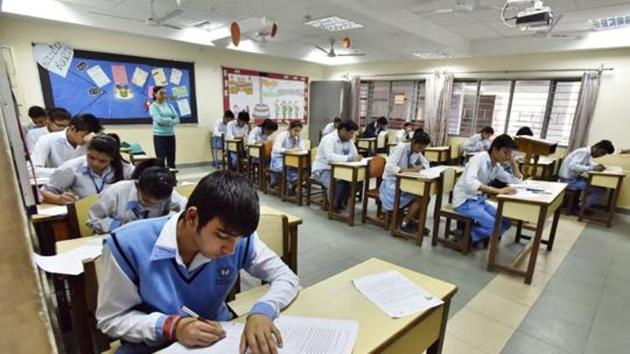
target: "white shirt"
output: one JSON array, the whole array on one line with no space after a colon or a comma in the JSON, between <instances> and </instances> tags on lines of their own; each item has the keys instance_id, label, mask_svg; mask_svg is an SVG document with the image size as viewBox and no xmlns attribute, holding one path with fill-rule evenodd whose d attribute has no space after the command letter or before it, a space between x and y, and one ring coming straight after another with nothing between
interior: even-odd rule
<instances>
[{"instance_id":1,"label":"white shirt","mask_svg":"<svg viewBox=\"0 0 630 354\"><path fill-rule=\"evenodd\" d=\"M261 144L266 142L268 137L268 136L263 133L263 131L262 127L258 126L257 126L250 132L247 140L247 144L250 145Z\"/></svg>"},{"instance_id":2,"label":"white shirt","mask_svg":"<svg viewBox=\"0 0 630 354\"><path fill-rule=\"evenodd\" d=\"M41 137L47 134L52 133L47 129L49 128L45 126L43 127L30 129L26 135L26 142L27 148L29 152L32 152L36 143L39 139Z\"/></svg>"},{"instance_id":3,"label":"white shirt","mask_svg":"<svg viewBox=\"0 0 630 354\"><path fill-rule=\"evenodd\" d=\"M96 313L98 328L111 337L120 337L125 333L125 339L134 342L153 341L157 339L155 331L156 322L163 315L157 312L149 314L132 309L143 302L136 286L121 269L112 255L108 247L104 245L102 256L102 270L98 295L98 307ZM270 282L269 291L257 302L264 302L272 306L277 313L294 299L300 288L299 279L282 261L279 257L260 240L254 232L253 236L253 260L250 266L244 270L255 277ZM181 213L173 215L166 223L160 233L156 242L156 247L175 250L175 261L180 265L185 267L177 246L176 232L178 219ZM188 268L189 272L213 260L198 252Z\"/></svg>"},{"instance_id":4,"label":"white shirt","mask_svg":"<svg viewBox=\"0 0 630 354\"><path fill-rule=\"evenodd\" d=\"M187 202L186 198L178 194L176 190L173 190L171 196L154 206L150 207L142 205L138 199L137 180L126 180L115 183L101 193L97 202L89 209L88 214L87 225L93 230L95 234L103 234L108 233L119 226L135 220L159 217L167 215L171 212L178 212L184 209Z\"/></svg>"},{"instance_id":5,"label":"white shirt","mask_svg":"<svg viewBox=\"0 0 630 354\"><path fill-rule=\"evenodd\" d=\"M220 119L215 125L213 132L213 137L222 137L225 133L226 135L226 126L227 126L223 121L223 119Z\"/></svg>"},{"instance_id":6,"label":"white shirt","mask_svg":"<svg viewBox=\"0 0 630 354\"><path fill-rule=\"evenodd\" d=\"M354 143L352 140L342 142L337 131L323 137L318 147L315 160L313 164L313 171L324 170L330 170L330 162L347 162L351 161L352 157L357 156L358 152Z\"/></svg>"},{"instance_id":7,"label":"white shirt","mask_svg":"<svg viewBox=\"0 0 630 354\"><path fill-rule=\"evenodd\" d=\"M333 122L329 123L322 129L322 136L324 136L336 130L335 126Z\"/></svg>"},{"instance_id":8,"label":"white shirt","mask_svg":"<svg viewBox=\"0 0 630 354\"><path fill-rule=\"evenodd\" d=\"M292 138L289 131L285 131L280 133L275 137L274 142L272 149L271 156L272 158L280 156L285 152L289 150L298 150L302 151L306 150L304 144L304 142L299 135L298 137Z\"/></svg>"},{"instance_id":9,"label":"white shirt","mask_svg":"<svg viewBox=\"0 0 630 354\"><path fill-rule=\"evenodd\" d=\"M467 199L474 198L483 193L478 189L483 185L487 185L496 178L505 183L520 183L521 180L506 172L499 163L492 164L490 156L487 151L473 155L466 165L461 176L454 187L453 194L453 206L457 207L463 204Z\"/></svg>"},{"instance_id":10,"label":"white shirt","mask_svg":"<svg viewBox=\"0 0 630 354\"><path fill-rule=\"evenodd\" d=\"M566 156L563 161L561 167L559 171L559 177L566 179L576 177L587 171L591 171L597 164L593 160L591 154L591 147L584 147L575 150Z\"/></svg>"},{"instance_id":11,"label":"white shirt","mask_svg":"<svg viewBox=\"0 0 630 354\"><path fill-rule=\"evenodd\" d=\"M477 152L486 151L490 148L492 141L489 139L483 139L482 134L477 134L470 137L464 146L464 151L468 153L472 153Z\"/></svg>"},{"instance_id":12,"label":"white shirt","mask_svg":"<svg viewBox=\"0 0 630 354\"><path fill-rule=\"evenodd\" d=\"M395 133L393 142L397 143L402 142L409 141L411 138L410 134L413 134L413 131L408 134L405 130L406 129L400 129Z\"/></svg>"},{"instance_id":13,"label":"white shirt","mask_svg":"<svg viewBox=\"0 0 630 354\"><path fill-rule=\"evenodd\" d=\"M54 169L60 166L65 162L72 159L86 154L86 149L85 145L78 145L74 147L70 144L67 138L65 129L61 131L47 134L39 138L33 149L31 156L31 160L35 169L35 173L37 177L49 177L54 171Z\"/></svg>"},{"instance_id":14,"label":"white shirt","mask_svg":"<svg viewBox=\"0 0 630 354\"><path fill-rule=\"evenodd\" d=\"M411 149L411 142L404 142L399 144L398 144L387 158L383 178L394 180L396 179L396 174L400 172L401 169L420 165L425 169L431 168L428 160L424 157L422 153L413 153Z\"/></svg>"},{"instance_id":15,"label":"white shirt","mask_svg":"<svg viewBox=\"0 0 630 354\"><path fill-rule=\"evenodd\" d=\"M236 119L231 121L226 125L226 139L232 139L243 138L247 136L249 131L249 127L246 123L241 127L240 128L237 124L237 120Z\"/></svg>"}]
</instances>

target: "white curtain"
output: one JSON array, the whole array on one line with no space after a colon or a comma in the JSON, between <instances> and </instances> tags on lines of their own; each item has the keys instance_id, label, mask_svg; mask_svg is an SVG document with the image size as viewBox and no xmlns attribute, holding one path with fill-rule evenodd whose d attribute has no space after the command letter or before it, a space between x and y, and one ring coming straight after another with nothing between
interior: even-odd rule
<instances>
[{"instance_id":1,"label":"white curtain","mask_svg":"<svg viewBox=\"0 0 630 354\"><path fill-rule=\"evenodd\" d=\"M441 146L446 145L448 132L448 115L450 107L453 87L453 74L444 72L436 72L435 74L427 78L426 83L425 116L425 130L431 137L433 146Z\"/></svg>"},{"instance_id":2,"label":"white curtain","mask_svg":"<svg viewBox=\"0 0 630 354\"><path fill-rule=\"evenodd\" d=\"M585 72L582 77L580 92L574 120L569 141L568 150L570 152L587 144L588 136L593 115L597 100L600 84L601 73L599 71Z\"/></svg>"},{"instance_id":3,"label":"white curtain","mask_svg":"<svg viewBox=\"0 0 630 354\"><path fill-rule=\"evenodd\" d=\"M360 124L359 119L360 90L360 77L353 77L351 81L350 94L350 105L349 110L350 114L349 119L353 121L358 124Z\"/></svg>"}]
</instances>

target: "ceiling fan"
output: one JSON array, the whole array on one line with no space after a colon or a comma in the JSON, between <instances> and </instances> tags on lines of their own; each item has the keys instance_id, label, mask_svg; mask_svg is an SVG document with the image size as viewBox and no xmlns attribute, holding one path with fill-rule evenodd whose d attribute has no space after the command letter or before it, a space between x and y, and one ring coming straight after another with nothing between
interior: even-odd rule
<instances>
[{"instance_id":1,"label":"ceiling fan","mask_svg":"<svg viewBox=\"0 0 630 354\"><path fill-rule=\"evenodd\" d=\"M325 53L328 57L332 58L337 57L343 57L360 56L364 56L367 54L363 53L349 53L337 54L335 51L334 45L335 43L335 39L330 39L330 49L325 49L318 45L312 45L316 48L320 50ZM346 48L350 47L348 45Z\"/></svg>"},{"instance_id":2,"label":"ceiling fan","mask_svg":"<svg viewBox=\"0 0 630 354\"><path fill-rule=\"evenodd\" d=\"M467 14L472 12L476 10L501 10L501 7L491 6L484 5L483 3L478 0L456 0L454 5L452 7L433 10L432 11L424 12L420 15L446 14L452 13L453 14Z\"/></svg>"},{"instance_id":3,"label":"ceiling fan","mask_svg":"<svg viewBox=\"0 0 630 354\"><path fill-rule=\"evenodd\" d=\"M181 30L182 28L178 26L172 25L165 22L180 15L185 12L180 8L181 0L175 0L176 5L177 7L169 12L163 15L158 17L155 12L154 6L155 0L150 0L150 15L144 20L128 17L94 11L89 11L89 13L97 15L102 16L126 20L136 22L143 23L149 26L155 27L160 26L168 28L177 30Z\"/></svg>"}]
</instances>

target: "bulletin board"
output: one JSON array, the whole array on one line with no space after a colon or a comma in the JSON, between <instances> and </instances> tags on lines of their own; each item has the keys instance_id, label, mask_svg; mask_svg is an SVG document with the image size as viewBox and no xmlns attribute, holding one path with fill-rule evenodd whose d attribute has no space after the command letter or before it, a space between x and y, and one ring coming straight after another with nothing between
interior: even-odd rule
<instances>
[{"instance_id":1,"label":"bulletin board","mask_svg":"<svg viewBox=\"0 0 630 354\"><path fill-rule=\"evenodd\" d=\"M224 110L231 110L236 114L241 111L247 111L257 123L268 118L280 123L286 123L297 120L307 124L308 106L308 77L302 76L272 73L223 67Z\"/></svg>"},{"instance_id":2,"label":"bulletin board","mask_svg":"<svg viewBox=\"0 0 630 354\"><path fill-rule=\"evenodd\" d=\"M182 123L198 123L195 90L194 63L78 50L74 50L70 66L65 77L38 65L46 107L63 107L73 114L82 113L93 113L103 124L151 124L152 120L148 111L152 98L152 90L155 85L165 86L168 99L179 115Z\"/></svg>"}]
</instances>

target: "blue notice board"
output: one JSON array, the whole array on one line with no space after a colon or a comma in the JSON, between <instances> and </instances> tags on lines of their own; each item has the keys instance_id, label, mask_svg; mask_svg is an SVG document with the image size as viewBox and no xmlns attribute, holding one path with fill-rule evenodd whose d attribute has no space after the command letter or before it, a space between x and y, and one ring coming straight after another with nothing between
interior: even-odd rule
<instances>
[{"instance_id":1,"label":"blue notice board","mask_svg":"<svg viewBox=\"0 0 630 354\"><path fill-rule=\"evenodd\" d=\"M47 107L63 107L73 114L84 113L94 114L103 124L151 124L152 120L148 112L149 105L152 101L152 88L157 85L165 86L169 101L178 112L182 123L198 123L197 114L193 63L75 50L70 68L65 78L38 65L39 73L45 101Z\"/></svg>"}]
</instances>

